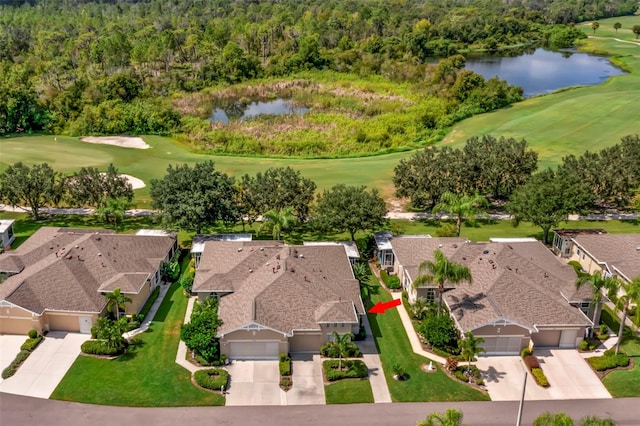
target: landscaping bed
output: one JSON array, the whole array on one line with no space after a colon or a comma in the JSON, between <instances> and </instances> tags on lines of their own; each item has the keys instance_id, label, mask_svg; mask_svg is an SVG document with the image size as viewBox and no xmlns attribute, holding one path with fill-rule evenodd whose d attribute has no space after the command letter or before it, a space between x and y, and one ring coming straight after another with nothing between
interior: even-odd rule
<instances>
[{"instance_id":1,"label":"landscaping bed","mask_svg":"<svg viewBox=\"0 0 640 426\"><path fill-rule=\"evenodd\" d=\"M545 388L551 386L541 367L538 361L537 357L534 356L528 348L522 350L521 355L524 363L538 385Z\"/></svg>"},{"instance_id":2,"label":"landscaping bed","mask_svg":"<svg viewBox=\"0 0 640 426\"><path fill-rule=\"evenodd\" d=\"M200 370L195 372L193 376L195 383L202 388L215 391L222 393L227 387L229 375L227 371L223 369L208 369L204 370Z\"/></svg>"},{"instance_id":3,"label":"landscaping bed","mask_svg":"<svg viewBox=\"0 0 640 426\"><path fill-rule=\"evenodd\" d=\"M279 355L279 371L280 377L279 384L280 388L286 391L290 390L293 384L292 379L292 363L290 357L286 354L283 353Z\"/></svg>"},{"instance_id":4,"label":"landscaping bed","mask_svg":"<svg viewBox=\"0 0 640 426\"><path fill-rule=\"evenodd\" d=\"M20 352L16 356L12 362L3 370L1 375L2 379L7 379L11 377L16 373L18 369L22 364L37 347L43 340L43 336L38 336L34 329L29 332L30 337L21 345Z\"/></svg>"},{"instance_id":5,"label":"landscaping bed","mask_svg":"<svg viewBox=\"0 0 640 426\"><path fill-rule=\"evenodd\" d=\"M587 361L596 374L601 378L611 371L619 369L632 369L634 366L630 357L621 351L617 355L613 349L610 349L605 351L602 356L588 358Z\"/></svg>"},{"instance_id":6,"label":"landscaping bed","mask_svg":"<svg viewBox=\"0 0 640 426\"><path fill-rule=\"evenodd\" d=\"M323 372L325 381L332 382L337 380L353 378L364 378L368 377L368 369L365 363L360 360L328 360L323 362Z\"/></svg>"}]
</instances>

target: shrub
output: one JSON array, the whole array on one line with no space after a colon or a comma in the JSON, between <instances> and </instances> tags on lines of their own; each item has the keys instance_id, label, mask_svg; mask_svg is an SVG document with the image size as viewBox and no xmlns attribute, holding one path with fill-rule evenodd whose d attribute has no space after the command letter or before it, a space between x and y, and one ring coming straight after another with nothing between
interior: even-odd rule
<instances>
[{"instance_id":1,"label":"shrub","mask_svg":"<svg viewBox=\"0 0 640 426\"><path fill-rule=\"evenodd\" d=\"M38 346L43 339L43 337L42 336L38 336L35 338L30 338L25 341L21 346L20 350L25 350L31 352Z\"/></svg>"},{"instance_id":2,"label":"shrub","mask_svg":"<svg viewBox=\"0 0 640 426\"><path fill-rule=\"evenodd\" d=\"M354 336L353 340L356 341L362 341L366 339L366 330L364 326L365 325L360 325L358 333L355 335Z\"/></svg>"},{"instance_id":3,"label":"shrub","mask_svg":"<svg viewBox=\"0 0 640 426\"><path fill-rule=\"evenodd\" d=\"M139 322L142 322L149 312L153 304L157 299L159 296L160 292L160 288L161 287L157 286L156 287L151 294L145 303L139 314L137 318Z\"/></svg>"},{"instance_id":4,"label":"shrub","mask_svg":"<svg viewBox=\"0 0 640 426\"><path fill-rule=\"evenodd\" d=\"M458 360L456 357L451 357L451 356L446 359L446 366L447 370L452 371L456 370L458 366L459 361Z\"/></svg>"},{"instance_id":5,"label":"shrub","mask_svg":"<svg viewBox=\"0 0 640 426\"><path fill-rule=\"evenodd\" d=\"M528 356L532 355L532 353L531 349L527 348L523 348L521 352L521 357L524 358Z\"/></svg>"},{"instance_id":6,"label":"shrub","mask_svg":"<svg viewBox=\"0 0 640 426\"><path fill-rule=\"evenodd\" d=\"M406 370L405 369L401 364L395 363L392 367L392 372L396 375L398 379L404 379L406 374Z\"/></svg>"},{"instance_id":7,"label":"shrub","mask_svg":"<svg viewBox=\"0 0 640 426\"><path fill-rule=\"evenodd\" d=\"M322 345L320 351L322 356L326 357L335 358L339 358L337 346L335 342L327 342L326 344ZM359 357L362 355L359 349L356 344L352 342L348 342L346 345L347 353L344 355L347 357Z\"/></svg>"},{"instance_id":8,"label":"shrub","mask_svg":"<svg viewBox=\"0 0 640 426\"><path fill-rule=\"evenodd\" d=\"M628 355L621 353L617 355L613 354L606 354L610 351L605 351L605 355L598 357L594 357L586 359L595 371L604 371L609 369L613 369L619 367L625 367L629 365L630 360Z\"/></svg>"},{"instance_id":9,"label":"shrub","mask_svg":"<svg viewBox=\"0 0 640 426\"><path fill-rule=\"evenodd\" d=\"M6 379L14 375L20 365L27 359L31 352L25 350L21 350L16 356L9 366L5 368L2 372L2 379Z\"/></svg>"},{"instance_id":10,"label":"shrub","mask_svg":"<svg viewBox=\"0 0 640 426\"><path fill-rule=\"evenodd\" d=\"M366 364L360 360L342 360L342 370L338 370L339 366L339 360L329 360L323 362L323 370L328 381L334 381L346 378L366 378L368 375L368 370Z\"/></svg>"},{"instance_id":11,"label":"shrub","mask_svg":"<svg viewBox=\"0 0 640 426\"><path fill-rule=\"evenodd\" d=\"M204 388L212 390L220 390L223 386L226 388L228 381L228 372L223 369L207 369L205 370L200 370L194 373L194 379L198 385Z\"/></svg>"},{"instance_id":12,"label":"shrub","mask_svg":"<svg viewBox=\"0 0 640 426\"><path fill-rule=\"evenodd\" d=\"M279 386L284 389L286 390L292 387L292 378L289 376L281 376L280 379Z\"/></svg>"},{"instance_id":13,"label":"shrub","mask_svg":"<svg viewBox=\"0 0 640 426\"><path fill-rule=\"evenodd\" d=\"M453 321L449 315L433 315L427 317L420 326L419 332L422 334L426 341L434 347L448 352L452 354L458 354L459 350L457 342L459 335Z\"/></svg>"},{"instance_id":14,"label":"shrub","mask_svg":"<svg viewBox=\"0 0 640 426\"><path fill-rule=\"evenodd\" d=\"M455 369L457 370L452 371L456 378L465 382L469 382L469 376L466 375L464 370Z\"/></svg>"},{"instance_id":15,"label":"shrub","mask_svg":"<svg viewBox=\"0 0 640 426\"><path fill-rule=\"evenodd\" d=\"M602 333L598 335L598 339L602 341L606 341L609 337L609 334L602 334Z\"/></svg>"},{"instance_id":16,"label":"shrub","mask_svg":"<svg viewBox=\"0 0 640 426\"><path fill-rule=\"evenodd\" d=\"M584 351L588 350L589 342L586 340L582 340L579 345L579 349L582 351Z\"/></svg>"},{"instance_id":17,"label":"shrub","mask_svg":"<svg viewBox=\"0 0 640 426\"><path fill-rule=\"evenodd\" d=\"M171 262L163 262L160 269L162 277L166 281L175 282L173 281L177 280L180 274L180 265L176 260Z\"/></svg>"},{"instance_id":18,"label":"shrub","mask_svg":"<svg viewBox=\"0 0 640 426\"><path fill-rule=\"evenodd\" d=\"M601 334L607 334L609 330L608 326L605 324L601 324L599 328L600 335Z\"/></svg>"},{"instance_id":19,"label":"shrub","mask_svg":"<svg viewBox=\"0 0 640 426\"><path fill-rule=\"evenodd\" d=\"M401 283L399 277L395 275L391 276L390 276L387 283L387 287L391 289L397 289L401 288Z\"/></svg>"},{"instance_id":20,"label":"shrub","mask_svg":"<svg viewBox=\"0 0 640 426\"><path fill-rule=\"evenodd\" d=\"M523 360L528 369L531 370L535 368L540 368L539 362L538 361L536 357L532 355L530 355L525 357L524 356Z\"/></svg>"},{"instance_id":21,"label":"shrub","mask_svg":"<svg viewBox=\"0 0 640 426\"><path fill-rule=\"evenodd\" d=\"M34 329L30 329L28 333L28 337L31 339L36 339L34 338L38 337L38 331Z\"/></svg>"},{"instance_id":22,"label":"shrub","mask_svg":"<svg viewBox=\"0 0 640 426\"><path fill-rule=\"evenodd\" d=\"M531 372L535 380L538 384L539 385L543 387L549 387L550 385L543 371L539 368L533 368L532 367Z\"/></svg>"},{"instance_id":23,"label":"shrub","mask_svg":"<svg viewBox=\"0 0 640 426\"><path fill-rule=\"evenodd\" d=\"M292 369L291 361L287 354L282 353L280 354L279 363L279 368L280 376L290 376L291 374L291 367Z\"/></svg>"},{"instance_id":24,"label":"shrub","mask_svg":"<svg viewBox=\"0 0 640 426\"><path fill-rule=\"evenodd\" d=\"M86 354L102 355L109 356L121 355L126 347L126 343L123 347L111 347L107 345L106 341L102 340L89 340L84 342L81 346L81 351Z\"/></svg>"}]
</instances>

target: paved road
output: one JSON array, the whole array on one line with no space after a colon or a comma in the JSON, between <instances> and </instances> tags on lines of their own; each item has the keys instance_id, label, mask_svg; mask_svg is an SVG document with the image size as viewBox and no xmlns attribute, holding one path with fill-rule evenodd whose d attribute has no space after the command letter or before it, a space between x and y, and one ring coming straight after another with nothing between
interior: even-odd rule
<instances>
[{"instance_id":1,"label":"paved road","mask_svg":"<svg viewBox=\"0 0 640 426\"><path fill-rule=\"evenodd\" d=\"M442 411L454 407L463 410L465 424L476 426L489 426L514 425L518 409L518 402L413 403L341 405L337 406L237 407L141 408L97 406L33 398L0 393L0 425L48 425L83 426L92 424L163 425L190 424L240 425L245 426L315 425L386 426L412 426L433 411ZM627 399L564 401L545 401L525 402L523 424L530 425L535 417L545 411L557 412L562 411L577 419L589 414L596 414L602 417L611 417L621 426L638 426L640 416L640 398Z\"/></svg>"}]
</instances>

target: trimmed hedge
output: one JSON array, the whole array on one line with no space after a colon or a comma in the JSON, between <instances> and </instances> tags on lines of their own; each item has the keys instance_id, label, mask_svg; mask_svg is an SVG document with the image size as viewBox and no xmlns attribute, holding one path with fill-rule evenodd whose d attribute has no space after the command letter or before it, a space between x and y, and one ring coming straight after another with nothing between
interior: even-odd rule
<instances>
[{"instance_id":1,"label":"trimmed hedge","mask_svg":"<svg viewBox=\"0 0 640 426\"><path fill-rule=\"evenodd\" d=\"M360 360L342 360L342 370L338 370L339 366L339 360L329 360L323 362L323 368L327 381L334 381L347 378L366 378L368 375L368 370L366 364Z\"/></svg>"},{"instance_id":2,"label":"trimmed hedge","mask_svg":"<svg viewBox=\"0 0 640 426\"><path fill-rule=\"evenodd\" d=\"M107 346L105 341L101 340L89 340L84 342L81 346L81 351L86 354L100 355L111 356L119 355L124 353L125 348L111 348Z\"/></svg>"},{"instance_id":3,"label":"trimmed hedge","mask_svg":"<svg viewBox=\"0 0 640 426\"><path fill-rule=\"evenodd\" d=\"M28 339L21 345L20 350L25 350L31 352L40 344L43 339L42 335L37 337Z\"/></svg>"},{"instance_id":4,"label":"trimmed hedge","mask_svg":"<svg viewBox=\"0 0 640 426\"><path fill-rule=\"evenodd\" d=\"M151 294L145 303L138 316L142 319L141 320L142 322L149 312L153 304L157 299L159 296L160 292L160 288L161 287L157 286L156 287Z\"/></svg>"},{"instance_id":5,"label":"trimmed hedge","mask_svg":"<svg viewBox=\"0 0 640 426\"><path fill-rule=\"evenodd\" d=\"M382 269L380 273L381 278L386 286L390 289L397 289L401 288L401 282L398 276L396 275L389 275L386 270Z\"/></svg>"},{"instance_id":6,"label":"trimmed hedge","mask_svg":"<svg viewBox=\"0 0 640 426\"><path fill-rule=\"evenodd\" d=\"M541 368L533 368L532 367L531 372L535 380L538 384L539 385L546 388L550 386L549 382Z\"/></svg>"},{"instance_id":7,"label":"trimmed hedge","mask_svg":"<svg viewBox=\"0 0 640 426\"><path fill-rule=\"evenodd\" d=\"M283 353L284 354L280 354L279 363L279 368L280 376L291 376L292 370L291 372L292 368L291 360L287 355Z\"/></svg>"},{"instance_id":8,"label":"trimmed hedge","mask_svg":"<svg viewBox=\"0 0 640 426\"><path fill-rule=\"evenodd\" d=\"M26 350L21 350L16 356L9 366L5 368L2 372L2 379L6 379L14 375L17 370L22 363L27 359L30 354L30 352Z\"/></svg>"},{"instance_id":9,"label":"trimmed hedge","mask_svg":"<svg viewBox=\"0 0 640 426\"><path fill-rule=\"evenodd\" d=\"M207 389L214 390L220 390L223 385L226 388L228 381L228 371L221 369L208 369L204 370L199 370L194 373L194 378L197 384L202 387Z\"/></svg>"},{"instance_id":10,"label":"trimmed hedge","mask_svg":"<svg viewBox=\"0 0 640 426\"><path fill-rule=\"evenodd\" d=\"M37 337L38 337L38 331L34 329L30 329L28 333L29 338L34 339Z\"/></svg>"},{"instance_id":11,"label":"trimmed hedge","mask_svg":"<svg viewBox=\"0 0 640 426\"><path fill-rule=\"evenodd\" d=\"M603 371L620 367L626 367L629 365L630 359L627 354L620 353L617 355L610 353L608 355L607 350L604 355L599 357L593 357L586 359L595 371Z\"/></svg>"}]
</instances>

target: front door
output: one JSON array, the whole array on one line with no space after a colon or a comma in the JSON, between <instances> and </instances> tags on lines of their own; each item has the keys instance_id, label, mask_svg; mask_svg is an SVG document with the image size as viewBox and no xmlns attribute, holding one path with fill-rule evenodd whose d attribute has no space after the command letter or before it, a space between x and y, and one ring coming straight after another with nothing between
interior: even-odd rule
<instances>
[{"instance_id":1,"label":"front door","mask_svg":"<svg viewBox=\"0 0 640 426\"><path fill-rule=\"evenodd\" d=\"M92 317L90 316L79 316L79 327L80 333L85 334L89 334L91 333L92 321Z\"/></svg>"}]
</instances>

